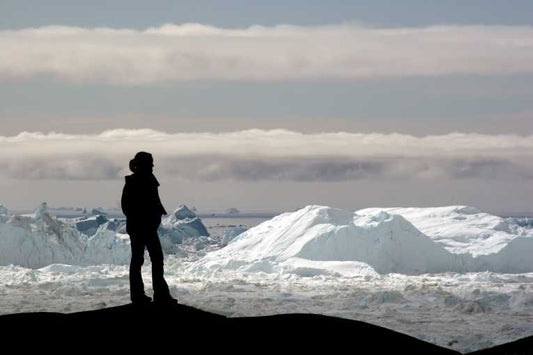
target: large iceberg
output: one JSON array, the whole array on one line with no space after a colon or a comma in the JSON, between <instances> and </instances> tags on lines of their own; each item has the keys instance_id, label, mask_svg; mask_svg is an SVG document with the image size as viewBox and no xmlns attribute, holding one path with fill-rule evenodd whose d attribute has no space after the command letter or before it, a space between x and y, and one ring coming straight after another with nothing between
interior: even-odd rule
<instances>
[{"instance_id":1,"label":"large iceberg","mask_svg":"<svg viewBox=\"0 0 533 355\"><path fill-rule=\"evenodd\" d=\"M0 265L7 265L12 264L34 268L48 265L52 263L78 263L83 255L85 245L79 232L69 224L53 218L48 214L46 203L41 203L33 215L27 216L14 215L0 223Z\"/></svg>"},{"instance_id":2,"label":"large iceberg","mask_svg":"<svg viewBox=\"0 0 533 355\"><path fill-rule=\"evenodd\" d=\"M441 233L436 226L431 237L420 230L405 217L393 210L371 209L354 212L323 206L311 205L294 212L281 214L241 234L225 247L207 255L192 266L190 270L218 270L225 269L245 271L279 272L287 270L299 270L302 265L309 274L332 273L345 274L355 269L364 272L415 274L449 272L489 271L506 272L522 272L533 271L533 258L527 258L533 251L533 238L527 235L514 235L509 231L511 227L496 222L489 224L489 215L483 214L485 229L474 234L475 220L456 219L464 223L463 248L446 246L461 235L460 227L453 233L446 221L462 213L468 216L480 214L478 210L461 206L446 207L441 214ZM480 235L500 237L500 230L506 233L504 240L508 243L500 248L495 246L492 253L486 253L488 244L482 242ZM433 216L435 211L425 211L419 208L416 215ZM424 227L438 224L435 219Z\"/></svg>"},{"instance_id":3,"label":"large iceberg","mask_svg":"<svg viewBox=\"0 0 533 355\"><path fill-rule=\"evenodd\" d=\"M93 235L88 236L79 232L75 225L52 217L48 211L47 205L44 201L36 209L32 215L9 215L6 208L0 209L0 265L17 265L32 268L38 268L57 263L75 265L89 265L105 263L112 264L129 264L130 254L129 238L124 235L118 234L108 228L109 221L102 224Z\"/></svg>"},{"instance_id":4,"label":"large iceberg","mask_svg":"<svg viewBox=\"0 0 533 355\"><path fill-rule=\"evenodd\" d=\"M48 211L47 205L44 201L36 209L32 215L11 215L5 206L0 205L0 265L17 265L32 268L38 268L57 263L73 265L116 264L123 265L129 263L131 254L129 236L125 233L124 222L116 220L109 220L102 216L71 220L52 217ZM163 220L159 232L164 250L171 253L176 251L176 243L180 243L187 238L197 238L209 235L206 228L198 217L185 206L180 206L173 214Z\"/></svg>"}]
</instances>

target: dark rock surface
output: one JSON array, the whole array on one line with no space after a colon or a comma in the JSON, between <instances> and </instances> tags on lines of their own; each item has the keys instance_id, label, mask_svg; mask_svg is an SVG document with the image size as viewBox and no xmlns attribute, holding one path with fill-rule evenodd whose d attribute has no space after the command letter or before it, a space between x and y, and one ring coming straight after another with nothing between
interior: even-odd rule
<instances>
[{"instance_id":1,"label":"dark rock surface","mask_svg":"<svg viewBox=\"0 0 533 355\"><path fill-rule=\"evenodd\" d=\"M56 313L25 313L0 316L0 331L5 349L12 347L17 352L32 350L41 352L52 351L56 353L84 351L107 353L111 351L149 351L155 353L195 353L218 352L241 353L272 352L279 353L326 352L330 354L385 354L389 353L408 354L460 354L452 350L446 349L388 329L362 322L314 314L290 314L259 317L229 318L182 305L162 307L152 304L144 307L128 305L93 311L66 314Z\"/></svg>"},{"instance_id":2,"label":"dark rock surface","mask_svg":"<svg viewBox=\"0 0 533 355\"><path fill-rule=\"evenodd\" d=\"M469 355L520 355L533 354L533 336L523 338L515 341L485 349L469 353Z\"/></svg>"},{"instance_id":3,"label":"dark rock surface","mask_svg":"<svg viewBox=\"0 0 533 355\"><path fill-rule=\"evenodd\" d=\"M4 349L9 353L30 351L61 353L94 352L103 353L118 352L185 353L227 352L231 354L270 353L283 354L290 353L301 354L305 352L335 354L461 354L455 351L422 341L410 336L364 322L313 314L287 314L261 317L229 318L183 305L161 306L151 304L142 308L128 305L99 310L67 314L57 313L25 313L0 316L0 332ZM533 336L472 353L477 355L533 354Z\"/></svg>"}]
</instances>

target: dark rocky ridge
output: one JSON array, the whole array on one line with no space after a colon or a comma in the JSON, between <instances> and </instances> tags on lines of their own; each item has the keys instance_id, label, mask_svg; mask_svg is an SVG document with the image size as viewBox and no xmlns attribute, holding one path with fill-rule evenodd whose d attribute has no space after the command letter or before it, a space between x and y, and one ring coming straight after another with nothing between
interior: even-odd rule
<instances>
[{"instance_id":1,"label":"dark rocky ridge","mask_svg":"<svg viewBox=\"0 0 533 355\"><path fill-rule=\"evenodd\" d=\"M149 351L153 353L198 353L215 352L235 354L264 353L286 353L325 352L332 354L459 354L461 353L422 341L410 336L381 327L358 321L313 314L288 314L259 317L229 318L183 305L160 307L153 304L142 308L127 305L99 310L67 314L57 313L25 313L0 316L0 331L5 349L13 347L13 351L38 351L42 353L49 351L56 353L91 352L107 353L111 351L130 352ZM514 342L483 350L474 354L533 354L533 336Z\"/></svg>"},{"instance_id":2,"label":"dark rocky ridge","mask_svg":"<svg viewBox=\"0 0 533 355\"><path fill-rule=\"evenodd\" d=\"M36 350L40 352L51 350L55 352L84 350L106 352L110 350L125 351L149 350L158 352L203 353L210 351L236 353L274 352L278 353L316 351L321 349L330 353L375 354L392 353L441 354L459 354L454 351L440 347L394 331L362 322L313 314L290 314L261 317L229 318L182 305L159 307L153 305L143 308L126 305L117 307L93 311L66 314L56 313L25 313L0 316L0 333L5 347L16 345L16 351Z\"/></svg>"}]
</instances>

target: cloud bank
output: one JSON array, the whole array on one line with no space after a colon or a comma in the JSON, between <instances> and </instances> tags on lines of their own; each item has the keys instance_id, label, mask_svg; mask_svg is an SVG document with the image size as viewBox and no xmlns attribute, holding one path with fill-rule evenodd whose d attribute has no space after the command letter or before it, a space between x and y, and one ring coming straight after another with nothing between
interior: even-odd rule
<instances>
[{"instance_id":1,"label":"cloud bank","mask_svg":"<svg viewBox=\"0 0 533 355\"><path fill-rule=\"evenodd\" d=\"M372 179L476 179L533 180L533 136L464 134L460 133L421 137L399 134L369 134L344 132L307 134L284 130L251 130L222 133L168 133L145 129L136 130L118 129L106 131L96 135L76 135L56 133L22 132L16 136L0 137L0 174L12 179L39 180L97 180L120 179L129 172L128 163L138 150L151 152L155 158L156 175L160 177L207 181L231 180L236 181L303 181L326 182Z\"/></svg>"},{"instance_id":2,"label":"cloud bank","mask_svg":"<svg viewBox=\"0 0 533 355\"><path fill-rule=\"evenodd\" d=\"M417 75L441 75L459 73L488 74L503 74L533 72L533 26L435 26L423 28L400 28L388 29L364 27L348 24L303 27L286 25L271 27L253 26L241 29L226 29L198 24L168 25L143 30L54 26L0 31L0 52L9 54L0 57L0 78L25 78L40 75L50 75L71 81L120 84L150 84L167 81L205 79L240 80L264 80L348 78L399 77Z\"/></svg>"}]
</instances>

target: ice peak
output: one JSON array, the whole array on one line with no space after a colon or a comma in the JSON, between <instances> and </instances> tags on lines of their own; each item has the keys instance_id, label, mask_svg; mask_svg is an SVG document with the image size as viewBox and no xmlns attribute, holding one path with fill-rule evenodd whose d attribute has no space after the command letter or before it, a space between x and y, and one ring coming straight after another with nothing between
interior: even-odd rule
<instances>
[{"instance_id":1,"label":"ice peak","mask_svg":"<svg viewBox=\"0 0 533 355\"><path fill-rule=\"evenodd\" d=\"M7 208L4 205L0 204L0 223L2 223L6 222L9 216L9 212Z\"/></svg>"},{"instance_id":2,"label":"ice peak","mask_svg":"<svg viewBox=\"0 0 533 355\"><path fill-rule=\"evenodd\" d=\"M388 213L384 211L380 211L375 215L370 216L370 219L377 222L382 222L391 219L391 215Z\"/></svg>"},{"instance_id":3,"label":"ice peak","mask_svg":"<svg viewBox=\"0 0 533 355\"><path fill-rule=\"evenodd\" d=\"M48 210L47 203L45 202L43 202L35 209L34 214L34 218L37 219L42 219L43 217L44 216L48 214Z\"/></svg>"},{"instance_id":4,"label":"ice peak","mask_svg":"<svg viewBox=\"0 0 533 355\"><path fill-rule=\"evenodd\" d=\"M0 215L8 215L9 213L8 209L4 206L5 205L0 204Z\"/></svg>"},{"instance_id":5,"label":"ice peak","mask_svg":"<svg viewBox=\"0 0 533 355\"><path fill-rule=\"evenodd\" d=\"M180 204L177 209L173 212L173 215L179 220L191 218L195 218L196 216L196 214L189 209L186 205L182 204Z\"/></svg>"},{"instance_id":6,"label":"ice peak","mask_svg":"<svg viewBox=\"0 0 533 355\"><path fill-rule=\"evenodd\" d=\"M343 210L343 209L320 205L308 205L294 212L290 212L282 215L290 215L297 219L304 216L307 220L311 221L311 225L318 224L327 223L335 225L344 225L353 222L354 213L351 211Z\"/></svg>"},{"instance_id":7,"label":"ice peak","mask_svg":"<svg viewBox=\"0 0 533 355\"><path fill-rule=\"evenodd\" d=\"M452 206L455 207L453 211L457 213L462 214L469 215L482 213L483 212L479 209L475 207L469 206Z\"/></svg>"}]
</instances>

